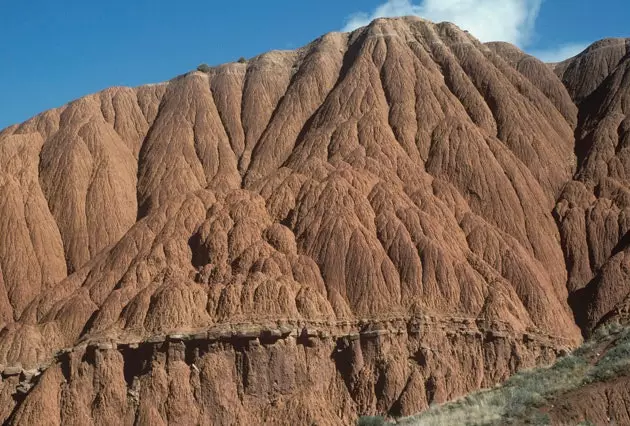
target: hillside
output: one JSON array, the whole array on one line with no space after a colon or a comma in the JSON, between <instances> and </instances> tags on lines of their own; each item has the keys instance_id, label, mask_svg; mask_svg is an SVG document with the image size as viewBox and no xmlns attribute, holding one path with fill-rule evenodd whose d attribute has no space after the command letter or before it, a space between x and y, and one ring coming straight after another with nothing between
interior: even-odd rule
<instances>
[{"instance_id":1,"label":"hillside","mask_svg":"<svg viewBox=\"0 0 630 426\"><path fill-rule=\"evenodd\" d=\"M550 367L524 371L513 376L503 385L468 395L456 401L431 408L422 414L397 420L395 424L404 425L465 425L546 424L579 425L630 424L628 407L630 403L629 387L630 379L630 329L613 323L606 327L599 328L592 338L574 352L560 359ZM358 424L386 424L384 419L363 417Z\"/></svg>"},{"instance_id":2,"label":"hillside","mask_svg":"<svg viewBox=\"0 0 630 426\"><path fill-rule=\"evenodd\" d=\"M379 19L353 33L330 33L295 51L273 51L248 60L188 73L162 84L130 88L111 88L0 131L0 365L0 419L7 424L174 424L352 424L359 415L382 413L400 417L503 381L519 370L549 363L578 345L602 323L625 319L630 291L627 262L630 194L625 169L630 141L630 42L604 39L574 58L551 67L505 43L483 44L451 23L436 24L417 18Z\"/></svg>"}]
</instances>

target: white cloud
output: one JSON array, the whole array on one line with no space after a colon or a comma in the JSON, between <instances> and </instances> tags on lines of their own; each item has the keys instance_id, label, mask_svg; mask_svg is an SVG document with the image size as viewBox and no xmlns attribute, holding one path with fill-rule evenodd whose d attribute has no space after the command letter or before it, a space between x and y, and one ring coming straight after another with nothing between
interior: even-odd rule
<instances>
[{"instance_id":1,"label":"white cloud","mask_svg":"<svg viewBox=\"0 0 630 426\"><path fill-rule=\"evenodd\" d=\"M548 49L531 51L529 53L544 62L551 63L561 62L578 54L588 47L591 43L569 43Z\"/></svg>"},{"instance_id":2,"label":"white cloud","mask_svg":"<svg viewBox=\"0 0 630 426\"><path fill-rule=\"evenodd\" d=\"M362 12L352 15L347 21L343 31L349 31L368 24L371 20L381 17L386 17L414 15L436 22L449 21L470 32L483 42L494 41L506 41L521 47L526 46L531 38L542 0L423 0L416 5L410 0L389 0L379 6L371 13Z\"/></svg>"},{"instance_id":3,"label":"white cloud","mask_svg":"<svg viewBox=\"0 0 630 426\"><path fill-rule=\"evenodd\" d=\"M495 41L505 41L523 48L529 47L533 36L535 23L543 0L421 0L415 4L412 0L387 0L370 13L360 12L352 15L348 18L343 31L351 31L359 27L367 25L376 18L415 15L434 22L440 22L444 21L453 22L461 28L469 31L482 42ZM566 43L551 48L534 50L528 49L529 53L545 62L559 62L576 55L588 47L589 43Z\"/></svg>"}]
</instances>

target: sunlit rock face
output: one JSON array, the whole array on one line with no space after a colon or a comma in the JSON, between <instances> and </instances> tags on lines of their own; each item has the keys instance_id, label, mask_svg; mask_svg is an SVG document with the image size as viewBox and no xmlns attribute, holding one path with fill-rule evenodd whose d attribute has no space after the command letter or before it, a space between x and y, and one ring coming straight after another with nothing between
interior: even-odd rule
<instances>
[{"instance_id":1,"label":"sunlit rock face","mask_svg":"<svg viewBox=\"0 0 630 426\"><path fill-rule=\"evenodd\" d=\"M136 88L113 88L78 100L0 132L0 321L0 361L7 370L0 391L0 417L10 424L97 424L116 420L117 424L285 424L351 424L360 413L405 414L501 381L520 368L546 363L581 341L580 327L586 332L623 307L630 288L625 273L626 209L625 144L630 144L630 104L626 41L603 41L555 69L505 43L483 44L450 23L435 24L416 18L380 19L352 33L330 33L295 51L273 51L252 59L178 77L166 83Z\"/></svg>"}]
</instances>

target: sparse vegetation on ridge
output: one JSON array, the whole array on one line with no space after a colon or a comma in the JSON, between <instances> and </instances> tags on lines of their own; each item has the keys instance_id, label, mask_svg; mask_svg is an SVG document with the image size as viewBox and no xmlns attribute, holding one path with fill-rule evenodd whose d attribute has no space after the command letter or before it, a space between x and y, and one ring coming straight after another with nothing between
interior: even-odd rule
<instances>
[{"instance_id":1,"label":"sparse vegetation on ridge","mask_svg":"<svg viewBox=\"0 0 630 426\"><path fill-rule=\"evenodd\" d=\"M209 73L212 69L208 64L204 63L201 64L197 66L197 71L203 72L205 73ZM240 57L237 61L238 63L243 64L247 63L247 59L244 57Z\"/></svg>"}]
</instances>

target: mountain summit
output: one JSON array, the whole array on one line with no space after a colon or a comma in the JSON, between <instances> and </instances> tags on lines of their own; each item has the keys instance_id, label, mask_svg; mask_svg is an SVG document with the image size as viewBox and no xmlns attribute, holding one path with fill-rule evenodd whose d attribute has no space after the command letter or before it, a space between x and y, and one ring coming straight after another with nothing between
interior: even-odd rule
<instances>
[{"instance_id":1,"label":"mountain summit","mask_svg":"<svg viewBox=\"0 0 630 426\"><path fill-rule=\"evenodd\" d=\"M550 66L506 43L483 44L451 23L436 24L416 18L380 19L351 33L330 33L295 51L273 51L254 58L190 73L159 85L108 89L0 131L0 357L4 372L0 390L0 418L8 424L125 424L350 424L363 413L407 414L504 380L519 369L548 363L577 345L600 324L623 316L629 306L630 182L630 60L629 40L602 40L568 61Z\"/></svg>"}]
</instances>

